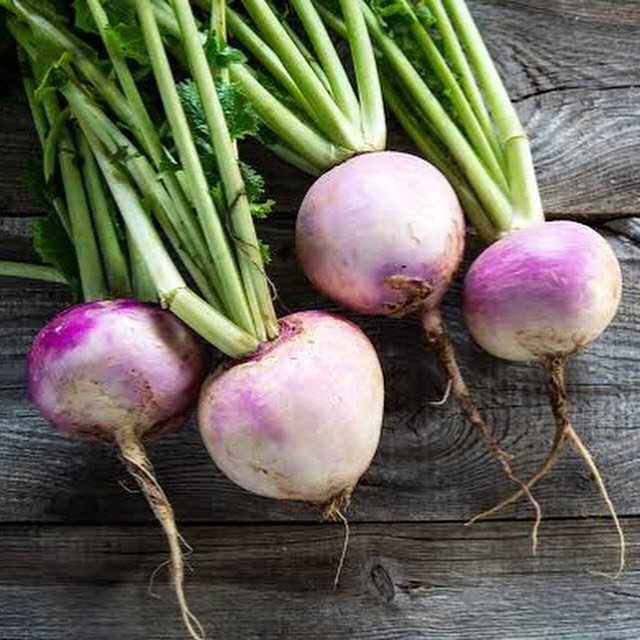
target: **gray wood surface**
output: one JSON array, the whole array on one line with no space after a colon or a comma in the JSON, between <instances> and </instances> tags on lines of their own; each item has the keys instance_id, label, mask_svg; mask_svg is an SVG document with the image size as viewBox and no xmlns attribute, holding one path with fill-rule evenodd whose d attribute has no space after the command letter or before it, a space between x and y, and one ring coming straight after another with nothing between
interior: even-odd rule
<instances>
[{"instance_id":1,"label":"gray wood surface","mask_svg":"<svg viewBox=\"0 0 640 640\"><path fill-rule=\"evenodd\" d=\"M352 542L339 589L333 592L331 586L343 536L339 525L203 526L183 528L194 549L188 592L194 609L206 623L211 638L230 640L282 640L310 638L363 640L452 639L464 638L524 640L557 639L637 640L640 623L640 574L632 572L620 583L589 575L588 570L607 568L614 551L607 523L551 522L542 532L543 547L538 558L527 556L527 535L515 533L510 523L491 523L464 530L458 523L364 524L353 527ZM154 527L36 527L20 525L5 529L0 597L5 604L4 637L48 640L52 638L137 639L171 640L183 637L170 593L159 572L151 588L156 597L149 596L149 576L165 560L163 540ZM624 522L633 540L640 536L637 519ZM630 551L636 564L640 556L636 543Z\"/></svg>"},{"instance_id":2,"label":"gray wood surface","mask_svg":"<svg viewBox=\"0 0 640 640\"><path fill-rule=\"evenodd\" d=\"M587 471L569 454L537 492L546 515L538 558L529 555L530 511L525 503L502 513L500 519L465 530L460 524L477 510L494 502L509 487L451 403L439 409L427 403L442 394L442 383L416 324L410 320L387 322L354 316L375 342L384 364L388 390L383 439L377 458L358 488L350 513L352 541L340 590L330 591L343 531L337 526L317 524L316 514L304 505L278 503L250 496L221 477L203 450L194 424L148 447L159 476L194 547L189 591L194 605L214 639L437 639L640 638L639 520L640 488L640 220L631 217L640 213L640 1L573 0L493 1L471 2L531 135L545 204L550 216L583 216L605 234L622 262L625 287L621 311L605 336L573 361L567 373L574 418L602 469L630 540L629 569L618 582L594 577L587 570L613 567L615 538ZM165 557L164 543L141 497L124 489L130 485L114 452L100 445L72 441L56 435L30 405L24 381L25 354L32 338L45 321L71 301L63 287L3 279L0 290L0 639L16 640L184 638L163 573L155 579L160 601L147 594L148 578ZM534 468L551 440L552 426L540 372L533 367L502 364L481 353L468 339L459 312L458 286L446 300L445 311L470 384L520 471ZM28 158L38 153L25 105L14 95L0 101L0 252L3 258L30 257L25 218L38 212L22 180ZM271 273L286 309L332 306L305 283L293 256L292 217L309 180L250 147L247 154L266 166L270 189L279 202L278 213L262 230L276 257ZM403 148L407 140L395 132L392 144Z\"/></svg>"}]
</instances>

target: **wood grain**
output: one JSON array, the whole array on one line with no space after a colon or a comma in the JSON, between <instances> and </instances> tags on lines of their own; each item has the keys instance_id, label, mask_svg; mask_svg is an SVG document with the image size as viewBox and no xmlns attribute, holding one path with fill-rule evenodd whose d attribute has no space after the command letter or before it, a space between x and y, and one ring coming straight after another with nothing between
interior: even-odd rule
<instances>
[{"instance_id":1,"label":"wood grain","mask_svg":"<svg viewBox=\"0 0 640 640\"><path fill-rule=\"evenodd\" d=\"M442 382L419 329L412 320L388 321L352 316L369 333L381 356L387 380L386 413L382 443L378 455L356 493L351 516L356 521L425 521L463 519L497 500L509 488L498 468L460 417L454 402L438 409L427 403L442 394ZM31 339L47 319L70 302L63 288L5 280L0 293L0 353L7 354L0 364L0 484L4 488L0 521L41 521L98 523L148 521L152 517L140 496L129 496L118 482L127 478L114 452L100 445L72 441L53 432L30 405L24 382L24 360ZM640 337L637 330L640 318L640 245L635 239L637 221L617 222L617 233L606 233L622 263L626 286L622 308L604 337L575 359L569 369L568 380L577 426L596 454L621 514L640 514L640 469L637 464L640 436ZM546 402L541 372L531 366L506 364L486 356L469 341L459 311L459 287L446 300L445 310L469 383L500 438L515 455L519 470L533 469L544 454L552 435L552 418ZM315 519L317 514L303 505L279 503L251 496L226 480L214 467L202 447L193 422L189 428L149 446L161 481L172 499L180 519L191 522L249 522ZM543 483L537 492L548 516L558 517L605 513L588 475L576 458L566 455L553 478ZM295 300L296 308L337 308L327 303L304 281L294 256L287 249L292 239L287 224L275 224L264 230L277 258L270 273L286 304ZM24 222L3 220L0 226L17 247L25 247ZM531 517L526 504L504 514Z\"/></svg>"},{"instance_id":2,"label":"wood grain","mask_svg":"<svg viewBox=\"0 0 640 640\"><path fill-rule=\"evenodd\" d=\"M205 624L211 638L230 640L418 640L499 639L520 640L559 639L637 640L640 623L640 573L636 570L640 552L637 543L630 548L631 571L619 582L591 576L588 569L608 569L615 552L609 528L599 521L552 522L543 529L539 557L529 556L527 536L506 523L491 523L468 529L452 524L357 525L352 528L351 543L339 590L330 589L343 537L339 525L307 526L183 527L183 531L195 550L189 559L195 571L189 576L187 590L191 605ZM148 594L149 577L166 557L160 533L148 527L43 527L0 526L2 571L0 625L3 637L13 640L91 639L174 640L185 638L163 571L156 576L153 589L159 599ZM632 540L638 540L640 525L636 519L623 522Z\"/></svg>"}]
</instances>

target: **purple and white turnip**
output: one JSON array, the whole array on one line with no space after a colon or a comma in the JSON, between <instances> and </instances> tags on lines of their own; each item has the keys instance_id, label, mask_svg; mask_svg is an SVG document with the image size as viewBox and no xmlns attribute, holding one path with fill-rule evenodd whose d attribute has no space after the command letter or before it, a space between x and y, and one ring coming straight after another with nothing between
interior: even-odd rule
<instances>
[{"instance_id":1,"label":"purple and white turnip","mask_svg":"<svg viewBox=\"0 0 640 640\"><path fill-rule=\"evenodd\" d=\"M91 301L71 307L54 318L37 334L29 352L27 373L31 397L42 416L62 433L72 437L100 440L117 446L128 471L135 479L164 530L170 547L172 580L186 626L195 638L203 632L187 606L183 587L184 563L180 538L170 502L156 479L153 467L145 452L142 441L162 434L182 425L196 404L200 388L208 369L208 358L203 344L172 314L155 305L132 300Z\"/></svg>"},{"instance_id":2,"label":"purple and white turnip","mask_svg":"<svg viewBox=\"0 0 640 640\"><path fill-rule=\"evenodd\" d=\"M525 483L529 489L550 471L567 443L571 444L589 467L617 528L620 539L619 572L624 566L625 539L619 521L595 462L573 426L568 414L563 370L567 359L584 348L603 333L614 317L621 299L622 285L620 265L612 249L602 236L587 226L572 221L557 221L544 223L515 232L487 248L472 264L465 278L463 292L464 313L469 330L476 342L489 353L499 358L519 362L536 362L544 368L547 378L547 387L556 423L556 432L552 448L540 467ZM522 488L473 520L490 515L518 499L523 493Z\"/></svg>"},{"instance_id":3,"label":"purple and white turnip","mask_svg":"<svg viewBox=\"0 0 640 640\"><path fill-rule=\"evenodd\" d=\"M204 384L199 404L199 421L202 438L214 462L235 483L253 493L272 498L310 502L320 505L328 518L347 504L359 478L369 466L377 448L381 431L384 397L382 372L374 347L358 327L337 316L321 311L306 311L287 316L280 321L280 335L276 340L261 345L258 351L244 360L222 364Z\"/></svg>"}]
</instances>

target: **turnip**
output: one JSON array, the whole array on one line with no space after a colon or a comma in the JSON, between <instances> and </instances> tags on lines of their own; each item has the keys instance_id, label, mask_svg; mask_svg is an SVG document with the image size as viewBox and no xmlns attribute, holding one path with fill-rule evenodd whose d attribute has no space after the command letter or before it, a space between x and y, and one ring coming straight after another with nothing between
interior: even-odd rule
<instances>
[{"instance_id":1,"label":"turnip","mask_svg":"<svg viewBox=\"0 0 640 640\"><path fill-rule=\"evenodd\" d=\"M117 446L129 472L135 479L164 530L171 550L171 576L186 626L195 638L202 632L187 605L183 587L184 563L180 538L170 502L157 481L153 467L145 452L142 441L181 426L196 403L200 386L206 374L208 361L202 343L172 315L156 306L131 300L90 302L72 307L54 318L38 334L31 347L28 360L28 379L31 396L40 413L63 434L84 439L98 439Z\"/></svg>"},{"instance_id":2,"label":"turnip","mask_svg":"<svg viewBox=\"0 0 640 640\"><path fill-rule=\"evenodd\" d=\"M332 314L318 311L294 313L280 320L280 337L263 345L249 358L224 362L203 385L199 407L199 421L202 438L214 462L234 483L255 494L276 499L301 501L315 505L320 511L324 520L341 520L345 527L344 545L333 583L335 589L338 585L349 542L349 525L344 513L359 479L371 463L380 439L384 400L383 374L375 350L364 334L353 324Z\"/></svg>"},{"instance_id":3,"label":"turnip","mask_svg":"<svg viewBox=\"0 0 640 640\"><path fill-rule=\"evenodd\" d=\"M563 376L564 360L593 340L607 327L617 310L621 289L620 267L611 249L596 232L574 222L545 223L528 137L464 0L427 1L420 11L408 0L393 0L374 4L376 10L367 12L369 29L383 59L383 83L387 103L426 159L439 168L453 185L477 233L491 245L473 264L464 283L464 307L469 330L480 346L493 355L509 360L541 362L547 373L548 389L557 426L554 447L540 468L516 493L476 518L488 515L527 493L550 470L566 443L570 441L591 469L620 537L619 574L624 566L625 544L623 532L594 461L569 421ZM425 209L439 198L425 200ZM539 514L533 531L535 541Z\"/></svg>"},{"instance_id":4,"label":"turnip","mask_svg":"<svg viewBox=\"0 0 640 640\"><path fill-rule=\"evenodd\" d=\"M58 315L36 336L28 357L28 380L32 399L43 417L65 435L100 440L116 445L128 469L137 482L163 528L171 550L171 579L186 627L193 638L202 638L202 629L187 605L184 589L184 562L180 536L169 500L156 479L154 470L141 442L182 425L196 403L200 387L206 375L208 358L203 344L175 316L155 305L129 299L99 300L124 294L131 295L143 289L142 274L134 265L137 246L118 237L117 222L88 139L66 121L56 93L47 91L40 102L34 90L46 69L37 63L37 41L15 22L9 23L22 48L24 84L37 132L45 150L44 176L50 188L59 173L60 181L48 216L34 222L31 227L36 251L53 265L0 262L0 274L70 284L78 297L88 300ZM163 274L158 282L169 276L181 281L168 257L161 251L154 256L161 261L153 266Z\"/></svg>"},{"instance_id":5,"label":"turnip","mask_svg":"<svg viewBox=\"0 0 640 640\"><path fill-rule=\"evenodd\" d=\"M581 224L569 221L556 221L534 226L514 233L490 246L474 262L466 275L464 285L464 312L470 332L480 346L496 357L519 362L538 362L546 371L547 387L556 423L556 432L552 449L541 466L527 481L526 486L530 488L550 471L567 443L571 444L589 467L617 528L621 540L619 570L623 569L625 544L623 532L599 471L591 455L574 428L568 414L564 381L564 369L567 359L597 338L609 325L618 309L622 287L620 265L610 246L597 232ZM513 502L523 494L519 491L475 518L486 517Z\"/></svg>"},{"instance_id":6,"label":"turnip","mask_svg":"<svg viewBox=\"0 0 640 640\"><path fill-rule=\"evenodd\" d=\"M331 517L346 505L359 478L369 466L378 445L383 409L383 381L381 367L371 343L354 324L326 312L309 311L289 315L282 319L280 336L274 341L263 345L254 355L242 361L224 363L209 378L203 387L199 410L200 429L204 443L219 468L238 485L256 494L279 499L299 500L320 505L326 516Z\"/></svg>"}]
</instances>

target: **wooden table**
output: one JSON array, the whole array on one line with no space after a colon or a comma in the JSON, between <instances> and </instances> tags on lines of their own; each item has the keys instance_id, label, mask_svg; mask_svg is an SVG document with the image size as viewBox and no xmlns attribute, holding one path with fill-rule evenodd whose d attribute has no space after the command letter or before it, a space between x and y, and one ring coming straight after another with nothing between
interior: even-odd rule
<instances>
[{"instance_id":1,"label":"wooden table","mask_svg":"<svg viewBox=\"0 0 640 640\"><path fill-rule=\"evenodd\" d=\"M607 334L569 365L568 380L576 423L599 461L630 542L627 573L618 581L592 576L588 570L613 568L617 541L588 473L576 459L566 454L553 477L541 484L537 493L545 511L538 557L530 554L531 513L525 503L506 511L497 519L464 529L465 518L497 500L509 487L452 402L437 409L427 402L441 396L443 385L415 322L358 319L380 350L388 384L387 409L381 448L358 489L350 514L353 535L339 590L330 589L344 534L339 525L319 524L311 509L252 497L222 477L205 453L194 425L149 447L160 481L173 501L183 532L194 549L187 586L191 603L213 638L228 640L312 639L357 640L598 638L612 640L640 638L640 395L640 221L632 219L640 210L640 6L639 0L481 0L472 4L530 133L548 214L586 218L606 235L621 261L626 285L621 310ZM64 288L4 279L0 283L0 637L7 640L168 639L185 638L163 570L156 577L151 596L150 576L166 557L165 542L142 498L126 489L131 486L114 452L99 445L72 441L56 435L30 405L24 378L25 353L38 328L71 300ZM518 470L533 469L549 445L553 426L538 369L495 361L474 347L463 329L457 288L447 300L446 311L466 374L502 442L515 453ZM26 218L39 212L21 179L28 158L39 153L22 99L5 92L0 108L0 255L6 258L30 258ZM331 307L303 281L293 253L292 221L307 180L269 158L268 179L280 209L263 230L277 257L271 273L286 308Z\"/></svg>"}]
</instances>

